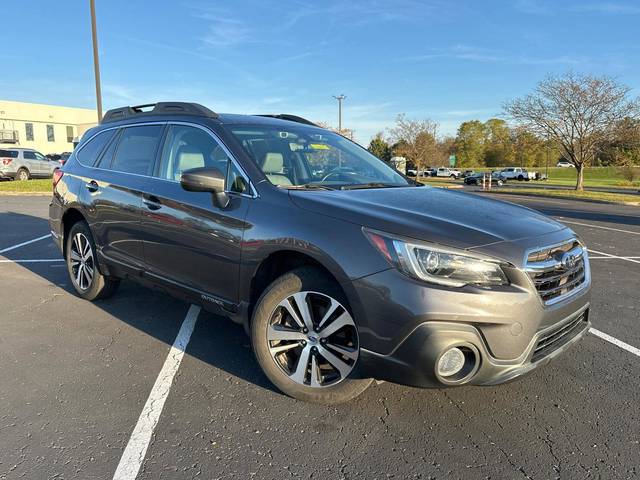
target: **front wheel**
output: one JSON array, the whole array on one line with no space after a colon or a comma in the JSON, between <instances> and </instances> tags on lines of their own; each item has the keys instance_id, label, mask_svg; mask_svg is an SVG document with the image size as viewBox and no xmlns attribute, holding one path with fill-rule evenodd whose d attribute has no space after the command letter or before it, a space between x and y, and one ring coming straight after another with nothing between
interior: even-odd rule
<instances>
[{"instance_id":1,"label":"front wheel","mask_svg":"<svg viewBox=\"0 0 640 480\"><path fill-rule=\"evenodd\" d=\"M66 239L66 261L68 270L73 286L80 297L92 301L101 298L106 298L115 292L119 284L119 280L102 274L98 267L95 244L92 235L88 226L83 220L72 226Z\"/></svg>"},{"instance_id":2,"label":"front wheel","mask_svg":"<svg viewBox=\"0 0 640 480\"><path fill-rule=\"evenodd\" d=\"M289 396L308 402L327 404L342 403L358 396L370 385L371 380L358 377L357 368L360 349L357 328L342 292L335 282L325 276L322 271L305 266L288 273L275 280L263 293L256 306L251 325L251 339L254 353L263 371L275 386Z\"/></svg>"}]
</instances>

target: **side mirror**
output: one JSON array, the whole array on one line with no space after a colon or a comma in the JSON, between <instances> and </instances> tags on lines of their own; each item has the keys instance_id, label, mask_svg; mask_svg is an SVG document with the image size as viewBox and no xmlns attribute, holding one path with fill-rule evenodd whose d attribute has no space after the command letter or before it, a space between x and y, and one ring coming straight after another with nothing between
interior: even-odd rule
<instances>
[{"instance_id":1,"label":"side mirror","mask_svg":"<svg viewBox=\"0 0 640 480\"><path fill-rule=\"evenodd\" d=\"M185 170L181 176L180 181L182 188L188 191L199 192L211 192L215 204L221 208L225 208L229 203L229 198L225 191L225 176L219 169L212 167L202 167Z\"/></svg>"}]
</instances>

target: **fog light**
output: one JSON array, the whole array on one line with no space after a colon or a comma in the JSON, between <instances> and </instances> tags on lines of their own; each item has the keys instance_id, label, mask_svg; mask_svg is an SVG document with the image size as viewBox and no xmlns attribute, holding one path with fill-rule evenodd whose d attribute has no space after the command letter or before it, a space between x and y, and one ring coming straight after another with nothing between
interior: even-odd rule
<instances>
[{"instance_id":1,"label":"fog light","mask_svg":"<svg viewBox=\"0 0 640 480\"><path fill-rule=\"evenodd\" d=\"M465 355L459 348L453 347L446 351L440 358L437 368L438 374L443 377L449 377L461 371L465 363Z\"/></svg>"}]
</instances>

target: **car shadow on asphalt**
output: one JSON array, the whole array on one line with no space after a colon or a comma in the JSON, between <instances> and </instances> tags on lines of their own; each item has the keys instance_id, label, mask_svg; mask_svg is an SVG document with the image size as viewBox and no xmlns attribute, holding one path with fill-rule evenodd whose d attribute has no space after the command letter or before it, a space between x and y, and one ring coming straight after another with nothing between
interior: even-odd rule
<instances>
[{"instance_id":1,"label":"car shadow on asphalt","mask_svg":"<svg viewBox=\"0 0 640 480\"><path fill-rule=\"evenodd\" d=\"M234 323L228 318L202 310L186 351L188 355L225 372L260 387L279 393L262 372L253 356L249 339L242 326ZM124 280L114 295L110 298L91 302L93 306L103 310L106 314L163 342L171 347L187 311L188 304L163 292L142 286L133 281ZM60 287L72 295L77 295L68 276L66 267L61 263L35 262L33 263L19 263L21 267ZM54 258L62 256L50 239L44 239L29 245L15 249L0 255L9 260L23 259ZM40 237L49 231L48 222L42 218L11 212L0 214L0 225L22 225L26 231L37 232ZM20 241L26 241L31 238L24 238ZM59 268L51 268L54 264Z\"/></svg>"}]
</instances>

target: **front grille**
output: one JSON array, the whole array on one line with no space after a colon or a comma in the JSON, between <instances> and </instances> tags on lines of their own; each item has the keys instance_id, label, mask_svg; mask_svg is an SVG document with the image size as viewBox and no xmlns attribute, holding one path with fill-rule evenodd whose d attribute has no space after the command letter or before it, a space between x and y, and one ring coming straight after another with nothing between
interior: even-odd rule
<instances>
[{"instance_id":1,"label":"front grille","mask_svg":"<svg viewBox=\"0 0 640 480\"><path fill-rule=\"evenodd\" d=\"M580 243L576 239L562 244L535 250L527 255L525 268L541 298L547 304L558 301L571 293L584 284L587 274L588 265L586 260L585 251Z\"/></svg>"},{"instance_id":2,"label":"front grille","mask_svg":"<svg viewBox=\"0 0 640 480\"><path fill-rule=\"evenodd\" d=\"M567 322L555 326L544 333L539 339L534 350L531 361L535 362L540 360L564 345L586 328L588 321L588 311L586 310L581 314Z\"/></svg>"}]
</instances>

